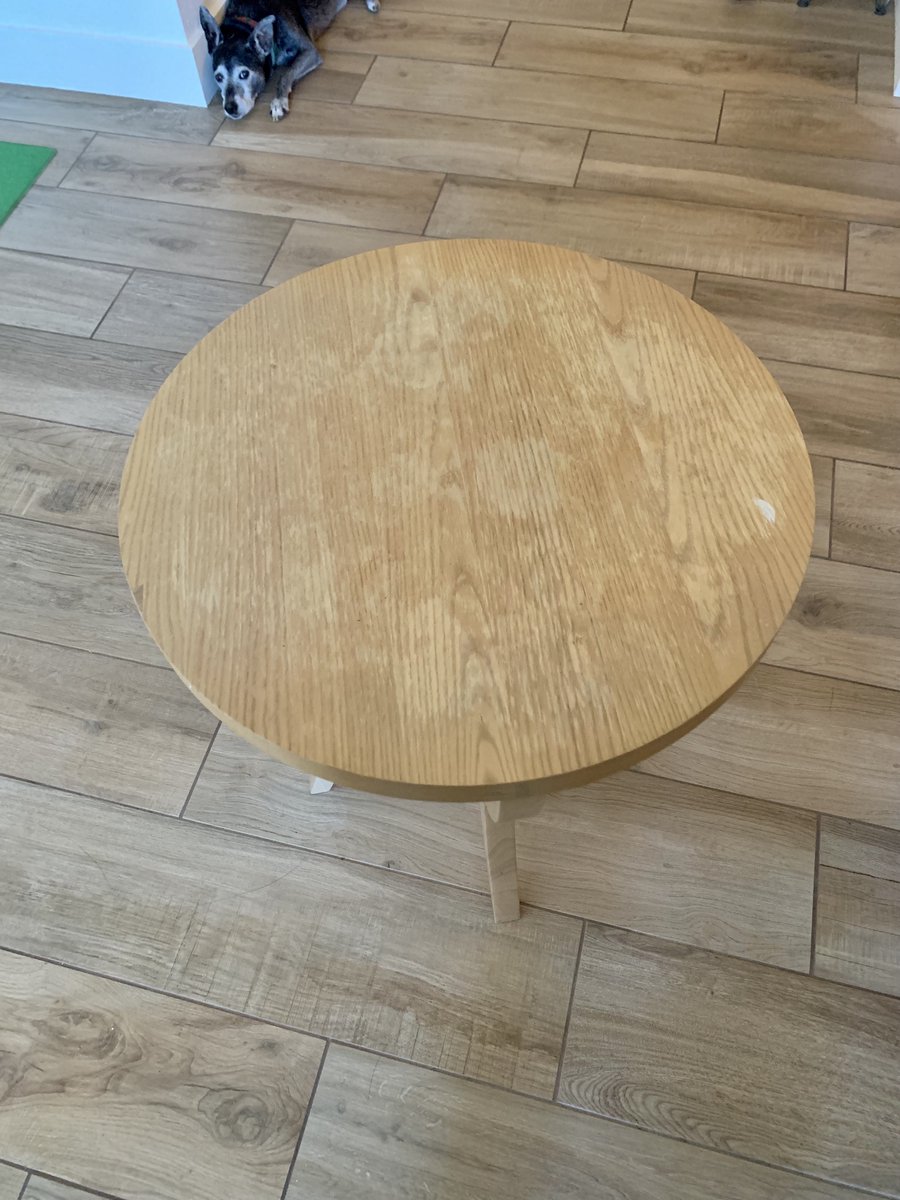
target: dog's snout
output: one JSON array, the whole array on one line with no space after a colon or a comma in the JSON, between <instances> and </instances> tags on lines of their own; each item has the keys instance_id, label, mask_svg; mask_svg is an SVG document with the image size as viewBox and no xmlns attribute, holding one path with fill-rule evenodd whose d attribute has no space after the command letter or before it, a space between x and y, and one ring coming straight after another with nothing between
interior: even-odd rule
<instances>
[{"instance_id":1,"label":"dog's snout","mask_svg":"<svg viewBox=\"0 0 900 1200\"><path fill-rule=\"evenodd\" d=\"M226 98L223 105L226 114L233 117L238 115L238 106L236 102L233 98Z\"/></svg>"}]
</instances>

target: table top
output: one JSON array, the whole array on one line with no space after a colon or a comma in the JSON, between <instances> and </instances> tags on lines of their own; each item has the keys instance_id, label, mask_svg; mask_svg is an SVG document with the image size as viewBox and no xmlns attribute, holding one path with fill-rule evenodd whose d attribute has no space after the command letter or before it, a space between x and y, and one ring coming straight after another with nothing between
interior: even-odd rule
<instances>
[{"instance_id":1,"label":"table top","mask_svg":"<svg viewBox=\"0 0 900 1200\"><path fill-rule=\"evenodd\" d=\"M248 304L207 336L177 367L150 405L132 446L121 485L120 532L124 567L141 613L164 654L195 694L233 729L286 763L364 790L425 799L480 800L546 792L585 782L659 750L713 711L761 656L793 603L810 551L814 502L810 464L798 426L777 384L749 350L717 318L643 274L560 247L515 242L437 241L379 250L305 273Z\"/></svg>"}]
</instances>

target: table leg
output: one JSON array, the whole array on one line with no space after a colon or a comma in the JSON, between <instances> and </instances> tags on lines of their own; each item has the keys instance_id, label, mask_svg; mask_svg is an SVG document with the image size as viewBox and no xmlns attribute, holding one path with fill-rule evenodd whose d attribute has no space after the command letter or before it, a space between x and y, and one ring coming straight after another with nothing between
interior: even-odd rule
<instances>
[{"instance_id":1,"label":"table leg","mask_svg":"<svg viewBox=\"0 0 900 1200\"><path fill-rule=\"evenodd\" d=\"M517 871L515 821L515 801L493 801L481 804L482 821L490 889L495 922L502 923L517 920L520 914Z\"/></svg>"}]
</instances>

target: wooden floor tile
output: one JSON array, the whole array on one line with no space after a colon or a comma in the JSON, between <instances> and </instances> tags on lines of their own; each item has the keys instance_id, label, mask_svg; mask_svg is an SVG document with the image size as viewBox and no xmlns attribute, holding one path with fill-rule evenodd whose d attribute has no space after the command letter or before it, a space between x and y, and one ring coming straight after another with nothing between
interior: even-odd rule
<instances>
[{"instance_id":1,"label":"wooden floor tile","mask_svg":"<svg viewBox=\"0 0 900 1200\"><path fill-rule=\"evenodd\" d=\"M630 0L556 0L551 8L544 0L392 0L391 11L430 12L462 17L485 17L495 19L571 25L585 27L622 30L628 10Z\"/></svg>"},{"instance_id":2,"label":"wooden floor tile","mask_svg":"<svg viewBox=\"0 0 900 1200\"><path fill-rule=\"evenodd\" d=\"M299 82L293 94L293 111L297 111L306 100L351 104L375 58L371 55L333 50L327 54L327 61L322 66ZM270 86L259 102L267 116L269 102L275 90Z\"/></svg>"},{"instance_id":3,"label":"wooden floor tile","mask_svg":"<svg viewBox=\"0 0 900 1200\"><path fill-rule=\"evenodd\" d=\"M759 356L772 359L900 378L900 299L847 293L821 288L734 278L714 278L700 274L695 290L695 300L725 321Z\"/></svg>"},{"instance_id":4,"label":"wooden floor tile","mask_svg":"<svg viewBox=\"0 0 900 1200\"><path fill-rule=\"evenodd\" d=\"M72 170L63 185L68 189L131 197L137 200L173 202L188 200L192 205L227 211L225 220L243 219L239 214L262 214L269 218L288 217L381 228L397 232L422 233L443 178L438 174L251 151L239 151L223 147L176 147L149 140L138 142L103 135L98 137ZM209 261L204 274L236 279L219 271L215 260ZM223 218L204 216L208 226L217 227Z\"/></svg>"},{"instance_id":5,"label":"wooden floor tile","mask_svg":"<svg viewBox=\"0 0 900 1200\"><path fill-rule=\"evenodd\" d=\"M898 165L779 150L740 147L594 131L591 135L579 176L579 185L606 190L697 202L769 210L846 220L851 219L900 225L900 169Z\"/></svg>"},{"instance_id":6,"label":"wooden floor tile","mask_svg":"<svg viewBox=\"0 0 900 1200\"><path fill-rule=\"evenodd\" d=\"M835 558L843 561L900 571L900 470L854 463L836 463L832 554Z\"/></svg>"},{"instance_id":7,"label":"wooden floor tile","mask_svg":"<svg viewBox=\"0 0 900 1200\"><path fill-rule=\"evenodd\" d=\"M828 676L900 690L900 574L837 562L813 558L797 600L786 622L764 657L764 662Z\"/></svg>"},{"instance_id":8,"label":"wooden floor tile","mask_svg":"<svg viewBox=\"0 0 900 1200\"><path fill-rule=\"evenodd\" d=\"M132 598L121 567L117 539L108 535L0 516L0 632L165 667L165 660L146 630Z\"/></svg>"},{"instance_id":9,"label":"wooden floor tile","mask_svg":"<svg viewBox=\"0 0 900 1200\"><path fill-rule=\"evenodd\" d=\"M769 666L756 667L734 695L702 726L642 765L640 770L657 775L891 827L900 827L900 768L900 696L896 692Z\"/></svg>"},{"instance_id":10,"label":"wooden floor tile","mask_svg":"<svg viewBox=\"0 0 900 1200\"><path fill-rule=\"evenodd\" d=\"M900 229L864 224L851 224L848 251L847 288L851 291L896 297L900 297Z\"/></svg>"},{"instance_id":11,"label":"wooden floor tile","mask_svg":"<svg viewBox=\"0 0 900 1200\"><path fill-rule=\"evenodd\" d=\"M900 97L894 96L894 65L891 56L864 53L860 55L857 99L860 104L900 109Z\"/></svg>"},{"instance_id":12,"label":"wooden floor tile","mask_svg":"<svg viewBox=\"0 0 900 1200\"><path fill-rule=\"evenodd\" d=\"M380 230L303 221L297 221L292 226L265 279L266 284L277 285L302 272L341 258L375 249L423 240L406 234L394 234Z\"/></svg>"},{"instance_id":13,"label":"wooden floor tile","mask_svg":"<svg viewBox=\"0 0 900 1200\"><path fill-rule=\"evenodd\" d=\"M695 1147L554 1106L343 1047L330 1046L285 1200L357 1200L359 1196L439 1197L443 1200L541 1200L563 1196L570 1200L754 1200L853 1200L849 1190L699 1150Z\"/></svg>"},{"instance_id":14,"label":"wooden floor tile","mask_svg":"<svg viewBox=\"0 0 900 1200\"><path fill-rule=\"evenodd\" d=\"M821 976L900 996L900 836L897 832L849 821L826 817L822 819L820 849L820 878L815 972Z\"/></svg>"},{"instance_id":15,"label":"wooden floor tile","mask_svg":"<svg viewBox=\"0 0 900 1200\"><path fill-rule=\"evenodd\" d=\"M606 257L683 268L778 279L803 280L827 287L842 284L846 228L833 221L600 192L591 190L508 184L484 180L449 178L443 189L427 228L428 234L446 237L503 237L554 242ZM900 361L900 348L893 351Z\"/></svg>"},{"instance_id":16,"label":"wooden floor tile","mask_svg":"<svg viewBox=\"0 0 900 1200\"><path fill-rule=\"evenodd\" d=\"M96 1200L96 1194L53 1179L43 1178L37 1175L32 1175L20 1200Z\"/></svg>"},{"instance_id":17,"label":"wooden floor tile","mask_svg":"<svg viewBox=\"0 0 900 1200\"><path fill-rule=\"evenodd\" d=\"M55 126L38 125L4 119L0 119L0 141L22 144L53 147L57 153L39 176L40 185L45 187L56 186L64 176L94 135L92 131ZM2 99L0 98L0 112L7 111Z\"/></svg>"},{"instance_id":18,"label":"wooden floor tile","mask_svg":"<svg viewBox=\"0 0 900 1200\"><path fill-rule=\"evenodd\" d=\"M0 848L14 866L1 868L0 939L8 947L103 971L323 1035L542 1096L552 1095L581 929L578 920L527 908L518 923L495 926L488 897L116 806L7 783L0 808L6 826Z\"/></svg>"},{"instance_id":19,"label":"wooden floor tile","mask_svg":"<svg viewBox=\"0 0 900 1200\"><path fill-rule=\"evenodd\" d=\"M324 1048L318 1039L0 951L0 1010L5 1039L4 1066L8 1081L0 1100L0 1141L6 1153L40 1171L75 1179L86 1187L115 1191L124 1200L181 1200L186 1194L199 1200L280 1200Z\"/></svg>"},{"instance_id":20,"label":"wooden floor tile","mask_svg":"<svg viewBox=\"0 0 900 1200\"><path fill-rule=\"evenodd\" d=\"M291 120L273 124L267 112L254 112L237 127L231 123L217 135L213 145L407 168L457 172L463 174L539 182L572 184L578 171L586 136L585 131L479 117L464 117L308 101L292 115Z\"/></svg>"},{"instance_id":21,"label":"wooden floor tile","mask_svg":"<svg viewBox=\"0 0 900 1200\"><path fill-rule=\"evenodd\" d=\"M765 98L737 92L727 92L717 140L724 145L766 148L799 153L827 154L850 158L898 164L900 160L900 111L859 105L844 101L811 101L794 98L780 98L776 105Z\"/></svg>"},{"instance_id":22,"label":"wooden floor tile","mask_svg":"<svg viewBox=\"0 0 900 1200\"><path fill-rule=\"evenodd\" d=\"M815 492L815 520L811 553L822 558L827 558L830 550L834 463L832 459L816 455L810 455Z\"/></svg>"},{"instance_id":23,"label":"wooden floor tile","mask_svg":"<svg viewBox=\"0 0 900 1200\"><path fill-rule=\"evenodd\" d=\"M895 379L853 372L769 360L765 363L784 391L799 421L809 448L814 454L900 467L900 389Z\"/></svg>"},{"instance_id":24,"label":"wooden floor tile","mask_svg":"<svg viewBox=\"0 0 900 1200\"><path fill-rule=\"evenodd\" d=\"M0 693L0 763L7 774L164 812L177 813L186 797L217 724L169 670L0 634L0 676L5 681Z\"/></svg>"},{"instance_id":25,"label":"wooden floor tile","mask_svg":"<svg viewBox=\"0 0 900 1200\"><path fill-rule=\"evenodd\" d=\"M265 289L248 285L154 271L136 270L95 332L96 339L182 352L189 350L208 332L238 308L262 293Z\"/></svg>"},{"instance_id":26,"label":"wooden floor tile","mask_svg":"<svg viewBox=\"0 0 900 1200\"><path fill-rule=\"evenodd\" d=\"M15 516L109 534L115 533L118 486L129 443L125 436L0 413L0 514Z\"/></svg>"},{"instance_id":27,"label":"wooden floor tile","mask_svg":"<svg viewBox=\"0 0 900 1200\"><path fill-rule=\"evenodd\" d=\"M696 273L688 270L618 260L622 265L647 275L691 298L696 280Z\"/></svg>"},{"instance_id":28,"label":"wooden floor tile","mask_svg":"<svg viewBox=\"0 0 900 1200\"><path fill-rule=\"evenodd\" d=\"M897 1040L900 1035L900 1003L805 976L590 925L584 942L561 1081L561 1101L682 1140L897 1196L900 1153L900 1077L895 1069Z\"/></svg>"},{"instance_id":29,"label":"wooden floor tile","mask_svg":"<svg viewBox=\"0 0 900 1200\"><path fill-rule=\"evenodd\" d=\"M518 824L520 890L524 902L796 969L808 969L816 823L812 815L628 772L583 789L548 798L543 814ZM475 806L413 802L369 796L338 787L326 796L309 794L307 778L243 744L236 736L220 730L184 815L192 820L479 890L487 891L480 818Z\"/></svg>"},{"instance_id":30,"label":"wooden floor tile","mask_svg":"<svg viewBox=\"0 0 900 1200\"><path fill-rule=\"evenodd\" d=\"M633 0L626 27L630 31L705 37L726 37L734 41L789 46L797 49L827 47L865 50L887 55L892 53L890 21L864 21L856 4L849 4L844 0L815 0L815 8L803 9L782 0L754 0L754 4L736 3L731 0Z\"/></svg>"},{"instance_id":31,"label":"wooden floor tile","mask_svg":"<svg viewBox=\"0 0 900 1200\"><path fill-rule=\"evenodd\" d=\"M74 190L33 188L0 229L0 246L26 251L38 251L98 263L110 263L190 274L211 275L223 279L259 283L289 227L283 218L246 212L218 212L214 218L188 192L182 196L189 204L161 203L149 200L94 195ZM149 146L151 158L161 142L131 139L128 147ZM190 157L202 149L193 146L187 152Z\"/></svg>"},{"instance_id":32,"label":"wooden floor tile","mask_svg":"<svg viewBox=\"0 0 900 1200\"><path fill-rule=\"evenodd\" d=\"M52 332L90 336L128 277L128 272L113 267L0 249L0 323Z\"/></svg>"},{"instance_id":33,"label":"wooden floor tile","mask_svg":"<svg viewBox=\"0 0 900 1200\"><path fill-rule=\"evenodd\" d=\"M103 131L175 141L207 143L225 118L221 110L131 99L117 96L76 93L48 88L0 83L0 109L7 120L95 131Z\"/></svg>"},{"instance_id":34,"label":"wooden floor tile","mask_svg":"<svg viewBox=\"0 0 900 1200\"><path fill-rule=\"evenodd\" d=\"M135 349L77 338L0 326L0 358L3 364L3 384L0 408L7 413L127 434L133 433L146 407L170 371L176 366L181 356L169 352Z\"/></svg>"},{"instance_id":35,"label":"wooden floor tile","mask_svg":"<svg viewBox=\"0 0 900 1200\"><path fill-rule=\"evenodd\" d=\"M0 1200L19 1200L23 1186L27 1177L25 1172L4 1164L0 1162Z\"/></svg>"},{"instance_id":36,"label":"wooden floor tile","mask_svg":"<svg viewBox=\"0 0 900 1200\"><path fill-rule=\"evenodd\" d=\"M857 55L847 50L811 51L741 42L660 36L531 24L513 20L496 61L498 66L646 81L793 96L856 100Z\"/></svg>"},{"instance_id":37,"label":"wooden floor tile","mask_svg":"<svg viewBox=\"0 0 900 1200\"><path fill-rule=\"evenodd\" d=\"M507 28L506 20L488 19L472 14L455 16L449 11L403 11L395 5L387 6L375 18L361 5L349 5L320 40L319 44L327 64L332 50L361 52L374 55L396 53L399 46L407 57L445 62L480 63L490 65L493 61Z\"/></svg>"},{"instance_id":38,"label":"wooden floor tile","mask_svg":"<svg viewBox=\"0 0 900 1200\"><path fill-rule=\"evenodd\" d=\"M815 974L820 977L900 997L900 882L865 874L857 874L822 866L819 871L819 884L817 905Z\"/></svg>"},{"instance_id":39,"label":"wooden floor tile","mask_svg":"<svg viewBox=\"0 0 900 1200\"><path fill-rule=\"evenodd\" d=\"M592 128L714 142L721 103L721 90L682 87L632 80L599 79L592 77L442 63L440 69L409 58L377 58L357 97L356 104L475 117L487 115L499 120L522 121L587 130Z\"/></svg>"}]
</instances>

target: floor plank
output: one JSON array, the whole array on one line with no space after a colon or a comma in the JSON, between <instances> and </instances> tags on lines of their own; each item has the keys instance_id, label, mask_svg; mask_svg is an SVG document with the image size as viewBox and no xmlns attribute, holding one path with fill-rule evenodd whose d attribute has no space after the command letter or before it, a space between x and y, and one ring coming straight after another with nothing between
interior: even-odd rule
<instances>
[{"instance_id":1,"label":"floor plank","mask_svg":"<svg viewBox=\"0 0 900 1200\"><path fill-rule=\"evenodd\" d=\"M451 177L443 188L426 232L436 236L504 237L555 242L605 257L674 267L778 279L802 280L828 287L843 283L845 228L837 223L820 219L613 194L585 189L567 189ZM678 238L672 238L672 228L678 228Z\"/></svg>"},{"instance_id":2,"label":"floor plank","mask_svg":"<svg viewBox=\"0 0 900 1200\"><path fill-rule=\"evenodd\" d=\"M818 455L810 455L811 460L815 493L815 519L811 554L826 559L830 553L831 533L831 521L834 469L834 460Z\"/></svg>"},{"instance_id":3,"label":"floor plank","mask_svg":"<svg viewBox=\"0 0 900 1200\"><path fill-rule=\"evenodd\" d=\"M0 326L0 357L3 363L3 387L0 406L6 413L132 435L149 401L181 356L161 351L127 348L74 337L27 331Z\"/></svg>"},{"instance_id":4,"label":"floor plank","mask_svg":"<svg viewBox=\"0 0 900 1200\"><path fill-rule=\"evenodd\" d=\"M95 195L68 189L33 188L0 229L0 246L20 250L44 252L70 258L208 276L259 284L289 227L283 218L244 212L220 212L212 219L207 209L195 206L105 195L100 203ZM160 142L131 140L127 146L149 146L151 158ZM200 151L200 147L190 147L189 157Z\"/></svg>"},{"instance_id":5,"label":"floor plank","mask_svg":"<svg viewBox=\"0 0 900 1200\"><path fill-rule=\"evenodd\" d=\"M565 24L585 27L622 30L631 0L556 0L551 8L544 0L392 0L391 9L395 11L430 12L462 17L485 17L509 21L514 19L523 21L554 24Z\"/></svg>"},{"instance_id":6,"label":"floor plank","mask_svg":"<svg viewBox=\"0 0 900 1200\"><path fill-rule=\"evenodd\" d=\"M900 230L866 224L851 224L848 251L847 288L852 291L900 298Z\"/></svg>"},{"instance_id":7,"label":"floor plank","mask_svg":"<svg viewBox=\"0 0 900 1200\"><path fill-rule=\"evenodd\" d=\"M641 766L642 772L891 827L900 827L900 810L896 804L900 782L900 696L895 692L763 665L752 672L731 699L703 725Z\"/></svg>"},{"instance_id":8,"label":"floor plank","mask_svg":"<svg viewBox=\"0 0 900 1200\"><path fill-rule=\"evenodd\" d=\"M900 571L900 471L877 466L840 462L836 468L833 535L833 556L843 561Z\"/></svg>"},{"instance_id":9,"label":"floor plank","mask_svg":"<svg viewBox=\"0 0 900 1200\"><path fill-rule=\"evenodd\" d=\"M23 520L15 517L0 517L0 632L163 667L166 662L142 622L122 572L117 540L107 535Z\"/></svg>"},{"instance_id":10,"label":"floor plank","mask_svg":"<svg viewBox=\"0 0 900 1200\"><path fill-rule=\"evenodd\" d=\"M519 923L495 926L488 897L120 807L8 783L3 794L4 837L0 843L12 866L0 870L0 887L8 890L0 905L0 940L9 947L96 969L334 1038L545 1097L553 1092L581 926L578 920L527 908Z\"/></svg>"},{"instance_id":11,"label":"floor plank","mask_svg":"<svg viewBox=\"0 0 900 1200\"><path fill-rule=\"evenodd\" d=\"M794 98L782 98L774 105L763 97L735 92L727 92L717 139L721 144L817 154L829 154L848 158L900 164L900 111L858 105L840 100L810 101Z\"/></svg>"},{"instance_id":12,"label":"floor plank","mask_svg":"<svg viewBox=\"0 0 900 1200\"><path fill-rule=\"evenodd\" d=\"M341 258L371 250L423 240L406 234L393 234L379 230L303 221L296 221L292 226L265 279L267 285L277 285L302 272Z\"/></svg>"},{"instance_id":13,"label":"floor plank","mask_svg":"<svg viewBox=\"0 0 900 1200\"><path fill-rule=\"evenodd\" d=\"M819 216L900 225L900 165L813 154L598 132L591 133L578 181L580 186L680 200Z\"/></svg>"},{"instance_id":14,"label":"floor plank","mask_svg":"<svg viewBox=\"0 0 900 1200\"><path fill-rule=\"evenodd\" d=\"M36 1175L32 1175L20 1200L96 1200L96 1193L90 1192L53 1179L49 1179Z\"/></svg>"},{"instance_id":15,"label":"floor plank","mask_svg":"<svg viewBox=\"0 0 900 1200\"><path fill-rule=\"evenodd\" d=\"M857 55L847 50L808 51L743 42L603 31L513 21L496 61L499 66L675 84L815 98L856 99Z\"/></svg>"},{"instance_id":16,"label":"floor plank","mask_svg":"<svg viewBox=\"0 0 900 1200\"><path fill-rule=\"evenodd\" d=\"M299 102L293 105L295 112L306 99L348 104L354 100L364 79L374 60L374 56L335 50L331 50L324 65L300 81L294 93L294 100ZM273 91L271 86L260 102L264 106L263 111L267 111Z\"/></svg>"},{"instance_id":17,"label":"floor plank","mask_svg":"<svg viewBox=\"0 0 900 1200\"><path fill-rule=\"evenodd\" d=\"M725 321L758 355L771 359L900 378L900 299L877 297L788 284L736 278L716 278L700 274L695 290L695 300Z\"/></svg>"},{"instance_id":18,"label":"floor plank","mask_svg":"<svg viewBox=\"0 0 900 1200\"><path fill-rule=\"evenodd\" d=\"M0 108L7 120L94 131L106 131L136 137L146 137L194 143L208 143L225 118L220 110L137 100L118 96L75 93L48 88L0 83Z\"/></svg>"},{"instance_id":19,"label":"floor plank","mask_svg":"<svg viewBox=\"0 0 900 1200\"><path fill-rule=\"evenodd\" d=\"M208 332L238 308L262 293L265 289L248 285L154 271L136 270L94 333L95 339L182 352L188 351Z\"/></svg>"},{"instance_id":20,"label":"floor plank","mask_svg":"<svg viewBox=\"0 0 900 1200\"><path fill-rule=\"evenodd\" d=\"M859 65L857 99L860 104L900 109L900 97L894 97L894 72L892 59L888 56L862 53L860 57Z\"/></svg>"},{"instance_id":21,"label":"floor plank","mask_svg":"<svg viewBox=\"0 0 900 1200\"><path fill-rule=\"evenodd\" d=\"M546 1200L550 1196L576 1200L737 1200L852 1200L849 1190L709 1153L685 1144L570 1111L339 1046L330 1046L286 1200L357 1200L361 1193L370 1196L438 1196L443 1200Z\"/></svg>"},{"instance_id":22,"label":"floor plank","mask_svg":"<svg viewBox=\"0 0 900 1200\"><path fill-rule=\"evenodd\" d=\"M138 142L104 135L95 140L64 181L66 189L130 197L140 201L175 202L189 200L192 205L226 211L226 220L234 220L240 212L374 227L396 232L422 233L443 178L439 174L251 151L239 151L219 146L187 148L148 140ZM221 274L207 264L207 275Z\"/></svg>"},{"instance_id":23,"label":"floor plank","mask_svg":"<svg viewBox=\"0 0 900 1200\"><path fill-rule=\"evenodd\" d=\"M332 50L361 52L373 55L394 53L399 45L407 57L445 62L479 63L490 65L493 61L507 28L506 20L488 19L474 15L455 16L449 12L403 12L394 5L387 6L374 18L362 5L349 5L318 43L327 63Z\"/></svg>"},{"instance_id":24,"label":"floor plank","mask_svg":"<svg viewBox=\"0 0 900 1200\"><path fill-rule=\"evenodd\" d=\"M113 267L0 249L0 323L52 332L90 336L128 277L128 272Z\"/></svg>"},{"instance_id":25,"label":"floor plank","mask_svg":"<svg viewBox=\"0 0 900 1200\"><path fill-rule=\"evenodd\" d=\"M857 6L842 0L817 0L809 10L778 0L756 0L751 4L736 4L731 0L633 0L626 27L630 31L704 37L726 37L735 41L790 46L797 49L833 47L843 49L853 48L887 55L892 53L890 21L863 20Z\"/></svg>"},{"instance_id":26,"label":"floor plank","mask_svg":"<svg viewBox=\"0 0 900 1200\"><path fill-rule=\"evenodd\" d=\"M797 969L808 969L816 823L812 815L628 772L587 788L548 798L544 812L517 825L520 892L525 902ZM187 819L483 891L487 888L479 813L474 806L422 803L367 796L339 787L326 796L310 796L305 777L248 747L233 734L220 730L185 812Z\"/></svg>"},{"instance_id":27,"label":"floor plank","mask_svg":"<svg viewBox=\"0 0 900 1200\"><path fill-rule=\"evenodd\" d=\"M896 380L862 373L767 360L766 364L784 391L798 419L811 452L818 455L890 466L900 466L900 390Z\"/></svg>"},{"instance_id":28,"label":"floor plank","mask_svg":"<svg viewBox=\"0 0 900 1200\"><path fill-rule=\"evenodd\" d=\"M0 119L0 141L22 144L53 147L57 153L39 176L40 184L45 187L56 186L64 176L94 135L92 131L55 126L38 125L4 119ZM7 111L0 97L0 111Z\"/></svg>"},{"instance_id":29,"label":"floor plank","mask_svg":"<svg viewBox=\"0 0 900 1200\"><path fill-rule=\"evenodd\" d=\"M841 871L866 874L900 883L900 842L896 831L839 818L826 816L821 819L821 833L819 858L822 865Z\"/></svg>"},{"instance_id":30,"label":"floor plank","mask_svg":"<svg viewBox=\"0 0 900 1200\"><path fill-rule=\"evenodd\" d=\"M82 1186L114 1191L124 1199L180 1200L187 1192L198 1200L244 1200L248 1196L280 1200L324 1048L321 1042L307 1036L0 951L0 1009L6 1042L4 1058L9 1081L0 1101L0 1140L6 1153L45 1172L77 1179Z\"/></svg>"},{"instance_id":31,"label":"floor plank","mask_svg":"<svg viewBox=\"0 0 900 1200\"><path fill-rule=\"evenodd\" d=\"M900 997L900 884L894 880L820 867L817 909L815 974L820 977ZM900 859L900 844L896 852Z\"/></svg>"},{"instance_id":32,"label":"floor plank","mask_svg":"<svg viewBox=\"0 0 900 1200\"><path fill-rule=\"evenodd\" d=\"M714 142L721 103L721 90L682 87L632 80L600 79L593 77L443 63L440 70L415 59L378 57L360 90L355 103L476 118L485 113L496 119L570 127L585 131L592 128Z\"/></svg>"},{"instance_id":33,"label":"floor plank","mask_svg":"<svg viewBox=\"0 0 900 1200\"><path fill-rule=\"evenodd\" d=\"M216 724L171 672L154 667L0 634L0 673L6 685L0 691L0 761L8 774L163 812L178 813L199 768Z\"/></svg>"},{"instance_id":34,"label":"floor plank","mask_svg":"<svg viewBox=\"0 0 900 1200\"><path fill-rule=\"evenodd\" d=\"M578 978L560 1089L563 1102L694 1143L896 1196L900 1150L900 1081L894 1066L900 1023L900 1002L854 991L831 983L596 926L588 926Z\"/></svg>"},{"instance_id":35,"label":"floor plank","mask_svg":"<svg viewBox=\"0 0 900 1200\"><path fill-rule=\"evenodd\" d=\"M464 174L549 183L572 184L578 171L586 139L584 131L478 117L463 117L307 101L286 121L273 123L267 113L255 111L237 127L231 123L216 136L213 145L423 170L453 171Z\"/></svg>"},{"instance_id":36,"label":"floor plank","mask_svg":"<svg viewBox=\"0 0 900 1200\"><path fill-rule=\"evenodd\" d=\"M109 534L115 533L118 485L129 443L125 436L0 413L0 514L20 517Z\"/></svg>"},{"instance_id":37,"label":"floor plank","mask_svg":"<svg viewBox=\"0 0 900 1200\"><path fill-rule=\"evenodd\" d=\"M0 1200L19 1200L23 1185L27 1177L25 1172L4 1164L0 1162Z\"/></svg>"},{"instance_id":38,"label":"floor plank","mask_svg":"<svg viewBox=\"0 0 900 1200\"><path fill-rule=\"evenodd\" d=\"M869 568L813 558L797 600L785 624L764 656L764 662L822 675L900 690L900 573L873 570Z\"/></svg>"}]
</instances>

